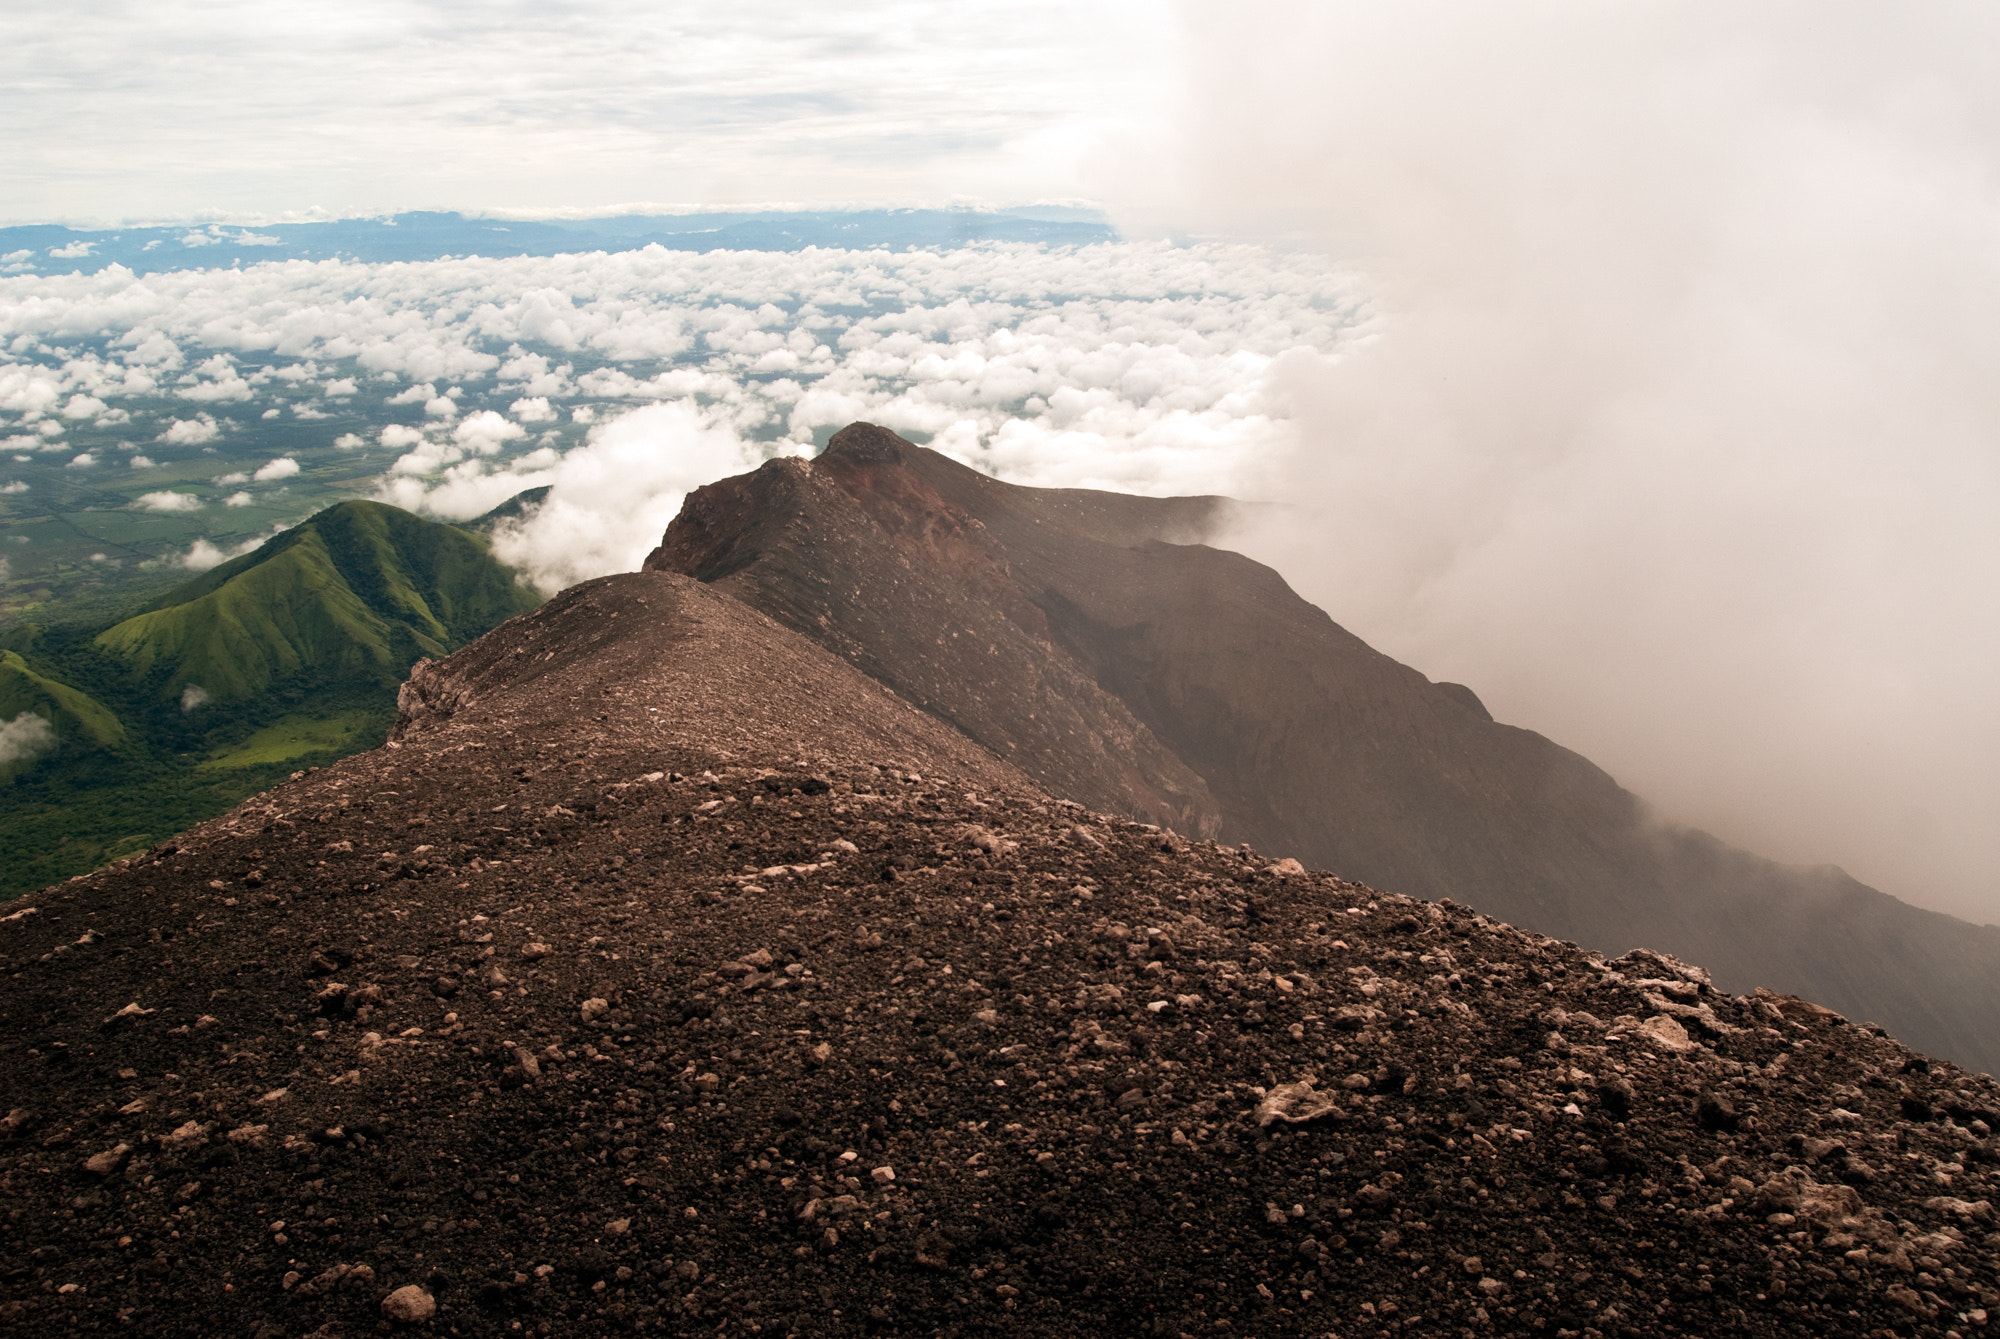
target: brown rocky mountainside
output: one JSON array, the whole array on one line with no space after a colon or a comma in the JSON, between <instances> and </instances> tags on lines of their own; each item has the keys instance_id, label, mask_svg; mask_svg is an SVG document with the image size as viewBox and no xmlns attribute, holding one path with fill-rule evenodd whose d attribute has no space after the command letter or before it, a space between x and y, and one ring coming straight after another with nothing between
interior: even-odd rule
<instances>
[{"instance_id":1,"label":"brown rocky mountainside","mask_svg":"<svg viewBox=\"0 0 2000 1339\"><path fill-rule=\"evenodd\" d=\"M1368 647L1254 561L1195 543L1226 505L1215 498L1155 499L1001 484L870 424L845 428L814 463L785 459L694 493L646 566L708 581L829 649L1066 797L1191 834L1252 843L1408 896L1455 898L1506 920L1608 952L1647 945L1705 964L1728 988L1774 987L1883 1024L1910 1044L1990 1072L2000 1071L2000 930L1916 909L1830 868L1785 867L1653 819L1642 802L1587 760L1534 733L1494 722L1469 688L1436 683Z\"/></svg>"},{"instance_id":2,"label":"brown rocky mountainside","mask_svg":"<svg viewBox=\"0 0 2000 1339\"><path fill-rule=\"evenodd\" d=\"M1983 1334L1999 1301L2000 1086L1789 996L1721 992L1698 970L1649 951L1612 960L1443 901L1419 901L1075 805L1038 785L812 642L715 589L667 572L590 581L411 678L391 745L302 776L163 846L8 906L0 923L0 1319L10 1333L325 1339L379 1332L484 1335L1802 1336Z\"/></svg>"}]
</instances>

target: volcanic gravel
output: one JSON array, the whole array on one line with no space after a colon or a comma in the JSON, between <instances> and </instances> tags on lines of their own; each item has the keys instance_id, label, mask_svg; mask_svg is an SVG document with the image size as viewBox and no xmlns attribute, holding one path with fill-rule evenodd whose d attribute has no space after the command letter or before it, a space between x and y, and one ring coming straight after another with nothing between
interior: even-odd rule
<instances>
[{"instance_id":1,"label":"volcanic gravel","mask_svg":"<svg viewBox=\"0 0 2000 1339\"><path fill-rule=\"evenodd\" d=\"M1985 1333L2000 1297L1994 1192L2000 1088L1794 998L1719 994L1698 969L1644 951L1611 961L1454 906L1392 897L1283 860L1089 812L1048 795L797 636L685 578L646 573L587 584L413 679L393 745L304 776L169 844L0 910L1 1316L10 1332L333 1337L405 1330L443 1334L1833 1335Z\"/></svg>"}]
</instances>

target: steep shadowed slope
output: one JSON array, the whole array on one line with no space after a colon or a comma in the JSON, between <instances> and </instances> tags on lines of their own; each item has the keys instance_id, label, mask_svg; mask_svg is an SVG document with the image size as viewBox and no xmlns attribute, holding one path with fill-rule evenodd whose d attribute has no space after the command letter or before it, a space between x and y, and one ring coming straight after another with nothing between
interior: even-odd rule
<instances>
[{"instance_id":1,"label":"steep shadowed slope","mask_svg":"<svg viewBox=\"0 0 2000 1339\"><path fill-rule=\"evenodd\" d=\"M1832 870L1783 867L1653 820L1643 803L1587 760L1534 733L1494 722L1468 688L1436 683L1366 646L1252 560L1192 543L1221 506L1217 499L1153 499L1004 485L873 426L858 423L839 434L816 462L780 461L694 493L647 565L708 580L828 647L1053 788L1089 804L1298 855L1373 884L1420 896L1454 896L1511 921L1607 950L1649 945L1703 962L1732 984L1770 984L1885 1023L1915 1044L2000 1070L2000 931L1913 909Z\"/></svg>"}]
</instances>

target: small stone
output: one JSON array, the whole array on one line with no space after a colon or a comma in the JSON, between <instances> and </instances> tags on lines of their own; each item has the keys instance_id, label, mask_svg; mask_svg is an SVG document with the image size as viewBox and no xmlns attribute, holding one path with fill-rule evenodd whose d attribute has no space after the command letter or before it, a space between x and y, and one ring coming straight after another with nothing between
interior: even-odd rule
<instances>
[{"instance_id":1,"label":"small stone","mask_svg":"<svg viewBox=\"0 0 2000 1339\"><path fill-rule=\"evenodd\" d=\"M122 1167L131 1151L130 1144L120 1143L113 1148L89 1157L83 1164L86 1171L99 1176L110 1176Z\"/></svg>"},{"instance_id":2,"label":"small stone","mask_svg":"<svg viewBox=\"0 0 2000 1339\"><path fill-rule=\"evenodd\" d=\"M808 1054L810 1062L816 1066L823 1066L831 1061L833 1054L833 1050L829 1043L821 1042L813 1047Z\"/></svg>"},{"instance_id":3,"label":"small stone","mask_svg":"<svg viewBox=\"0 0 2000 1339\"><path fill-rule=\"evenodd\" d=\"M1316 1092L1312 1080L1307 1079L1294 1083L1277 1085L1264 1098L1257 1110L1257 1120L1261 1129L1279 1121L1296 1124L1318 1119L1338 1110L1338 1102L1332 1095Z\"/></svg>"},{"instance_id":4,"label":"small stone","mask_svg":"<svg viewBox=\"0 0 2000 1339\"><path fill-rule=\"evenodd\" d=\"M887 1166L875 1168L871 1172L871 1177L876 1183L885 1185L894 1182L896 1178L894 1168Z\"/></svg>"},{"instance_id":5,"label":"small stone","mask_svg":"<svg viewBox=\"0 0 2000 1339\"><path fill-rule=\"evenodd\" d=\"M751 953L742 956L737 960L753 968L761 969L769 967L773 961L772 955L766 950L761 948Z\"/></svg>"},{"instance_id":6,"label":"small stone","mask_svg":"<svg viewBox=\"0 0 2000 1339\"><path fill-rule=\"evenodd\" d=\"M1716 1132L1733 1131L1739 1126L1740 1118L1734 1106L1727 1098L1712 1092L1702 1092L1697 1099L1695 1113L1698 1124L1704 1129Z\"/></svg>"},{"instance_id":7,"label":"small stone","mask_svg":"<svg viewBox=\"0 0 2000 1339\"><path fill-rule=\"evenodd\" d=\"M605 1228L608 1235L621 1236L629 1232L631 1225L631 1218L621 1218L609 1221Z\"/></svg>"},{"instance_id":8,"label":"small stone","mask_svg":"<svg viewBox=\"0 0 2000 1339\"><path fill-rule=\"evenodd\" d=\"M1379 1210L1390 1204L1395 1198L1394 1192L1380 1185L1371 1184L1363 1186L1356 1194L1369 1208Z\"/></svg>"},{"instance_id":9,"label":"small stone","mask_svg":"<svg viewBox=\"0 0 2000 1339\"><path fill-rule=\"evenodd\" d=\"M519 956L522 960L531 962L548 957L553 951L550 945L540 942L530 942L523 945L519 951Z\"/></svg>"},{"instance_id":10,"label":"small stone","mask_svg":"<svg viewBox=\"0 0 2000 1339\"><path fill-rule=\"evenodd\" d=\"M1302 875L1306 873L1305 867L1295 858L1287 857L1279 860L1266 868L1265 872L1282 877L1289 877Z\"/></svg>"},{"instance_id":11,"label":"small stone","mask_svg":"<svg viewBox=\"0 0 2000 1339\"><path fill-rule=\"evenodd\" d=\"M436 1311L436 1303L433 1297L420 1286L412 1284L401 1287L391 1292L382 1300L381 1311L384 1317L393 1322L409 1324L421 1323L432 1318Z\"/></svg>"},{"instance_id":12,"label":"small stone","mask_svg":"<svg viewBox=\"0 0 2000 1339\"><path fill-rule=\"evenodd\" d=\"M179 1150L205 1143L210 1127L200 1122L191 1120L184 1123L161 1139L161 1147L170 1150Z\"/></svg>"},{"instance_id":13,"label":"small stone","mask_svg":"<svg viewBox=\"0 0 2000 1339\"><path fill-rule=\"evenodd\" d=\"M1462 1267L1466 1273L1476 1275L1482 1274L1484 1269L1482 1257L1477 1256L1470 1256L1463 1258Z\"/></svg>"},{"instance_id":14,"label":"small stone","mask_svg":"<svg viewBox=\"0 0 2000 1339\"><path fill-rule=\"evenodd\" d=\"M1678 1054L1693 1050L1695 1045L1684 1026L1675 1019L1665 1015L1656 1015L1643 1021L1633 1030L1664 1050Z\"/></svg>"},{"instance_id":15,"label":"small stone","mask_svg":"<svg viewBox=\"0 0 2000 1339\"><path fill-rule=\"evenodd\" d=\"M583 1001L580 1010L582 1020L586 1023L592 1022L609 1012L610 1008L609 1002L601 998L591 998Z\"/></svg>"}]
</instances>

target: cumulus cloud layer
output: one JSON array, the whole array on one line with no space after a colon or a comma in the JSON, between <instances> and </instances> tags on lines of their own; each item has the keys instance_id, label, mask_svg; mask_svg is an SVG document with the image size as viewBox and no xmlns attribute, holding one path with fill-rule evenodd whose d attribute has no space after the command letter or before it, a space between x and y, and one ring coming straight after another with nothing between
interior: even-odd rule
<instances>
[{"instance_id":1,"label":"cumulus cloud layer","mask_svg":"<svg viewBox=\"0 0 2000 1339\"><path fill-rule=\"evenodd\" d=\"M1897 894L1988 920L2000 919L2000 633L1989 607L2000 582L2000 451L2000 325L2000 15L1979 6L1628 4L1543 0L1509 6L1422 0L1394 6L1337 3L1198 6L1187 172L1221 224L1298 229L1367 265L1384 314L1371 339L1293 382L1302 442L1245 486L1308 504L1299 528L1244 536L1309 595L1385 650L1478 689L1499 714L1583 750L1669 812L1788 859L1836 861Z\"/></svg>"},{"instance_id":2,"label":"cumulus cloud layer","mask_svg":"<svg viewBox=\"0 0 2000 1339\"><path fill-rule=\"evenodd\" d=\"M1314 258L1247 245L1127 243L1072 250L990 245L943 252L816 249L794 254L660 251L382 265L295 262L140 277L121 271L0 281L1 393L27 430L81 394L155 413L199 388L241 385L295 406L298 388L349 382L374 411L404 418L334 440L345 451L393 450L379 496L441 517L472 518L527 487L552 487L548 505L503 533L504 550L546 589L637 563L690 487L779 454L807 452L846 422L869 417L983 469L1021 482L1167 493L1220 490L1288 438L1287 370L1336 350L1361 311L1354 287ZM241 426L250 407L161 420L160 441L198 448ZM255 481L280 480L300 467L289 455L257 468ZM194 509L196 496L158 492L139 506ZM196 568L222 560L206 540L181 560ZM220 489L253 481L236 469L210 480Z\"/></svg>"},{"instance_id":3,"label":"cumulus cloud layer","mask_svg":"<svg viewBox=\"0 0 2000 1339\"><path fill-rule=\"evenodd\" d=\"M423 419L380 429L378 441L409 453L399 472L419 476L527 445L524 425L556 421L565 402L586 422L602 403L695 399L756 441L801 444L864 415L1024 482L1120 487L1155 493L1217 488L1285 431L1279 364L1332 349L1359 309L1352 287L1309 258L1241 246L1134 243L1058 251L1006 245L944 252L628 253L383 265L295 262L222 271L0 279L0 337L11 349L82 340L60 364L0 365L0 408L18 403L24 426L78 392L105 399L228 384L282 384L320 375L320 362L347 362L375 379L383 399ZM206 411L169 423L159 440L179 447L213 442L227 427ZM511 411L461 410L465 386L487 386Z\"/></svg>"}]
</instances>

